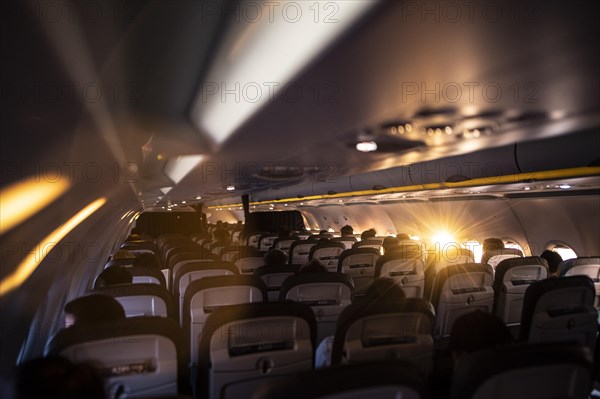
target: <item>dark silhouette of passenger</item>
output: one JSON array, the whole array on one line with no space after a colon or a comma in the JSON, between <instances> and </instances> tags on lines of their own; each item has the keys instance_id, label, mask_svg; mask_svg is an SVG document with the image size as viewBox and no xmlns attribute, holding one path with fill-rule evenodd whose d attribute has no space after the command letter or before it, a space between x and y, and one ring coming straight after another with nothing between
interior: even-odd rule
<instances>
[{"instance_id":1,"label":"dark silhouette of passenger","mask_svg":"<svg viewBox=\"0 0 600 399\"><path fill-rule=\"evenodd\" d=\"M483 243L483 253L485 253L489 251L498 250L504 249L505 247L504 243L501 239L497 238L486 238Z\"/></svg>"},{"instance_id":2,"label":"dark silhouette of passenger","mask_svg":"<svg viewBox=\"0 0 600 399\"><path fill-rule=\"evenodd\" d=\"M94 288L99 288L127 284L131 284L133 280L133 276L126 268L118 266L110 266L101 272L96 279L94 284Z\"/></svg>"},{"instance_id":3,"label":"dark silhouette of passenger","mask_svg":"<svg viewBox=\"0 0 600 399\"><path fill-rule=\"evenodd\" d=\"M560 272L558 268L560 264L563 260L560 254L556 252L550 250L546 250L541 253L540 257L546 260L548 265L548 277L558 277Z\"/></svg>"},{"instance_id":4,"label":"dark silhouette of passenger","mask_svg":"<svg viewBox=\"0 0 600 399\"><path fill-rule=\"evenodd\" d=\"M393 247L400 244L400 240L398 238L389 236L384 238L382 245L385 254L391 247Z\"/></svg>"},{"instance_id":5,"label":"dark silhouette of passenger","mask_svg":"<svg viewBox=\"0 0 600 399\"><path fill-rule=\"evenodd\" d=\"M452 328L449 344L455 367L458 363L462 355L466 353L472 353L481 350L509 344L513 342L512 335L502 320L490 313L484 312L478 310L473 312L468 313L457 318Z\"/></svg>"},{"instance_id":6,"label":"dark silhouette of passenger","mask_svg":"<svg viewBox=\"0 0 600 399\"><path fill-rule=\"evenodd\" d=\"M117 300L109 296L105 295L94 294L77 298L66 304L64 309L65 313L65 322L66 326L76 325L99 322L120 320L125 318L125 313L123 308Z\"/></svg>"},{"instance_id":7,"label":"dark silhouette of passenger","mask_svg":"<svg viewBox=\"0 0 600 399\"><path fill-rule=\"evenodd\" d=\"M264 258L264 264L268 266L285 265L287 262L288 256L283 251L276 249L271 249L265 253Z\"/></svg>"},{"instance_id":8,"label":"dark silhouette of passenger","mask_svg":"<svg viewBox=\"0 0 600 399\"><path fill-rule=\"evenodd\" d=\"M390 278L376 278L367 290L364 299L362 300L370 302L381 301L397 301L406 297L405 293L400 286L398 286L394 280Z\"/></svg>"},{"instance_id":9,"label":"dark silhouette of passenger","mask_svg":"<svg viewBox=\"0 0 600 399\"><path fill-rule=\"evenodd\" d=\"M75 364L63 357L57 356L38 358L25 362L18 367L15 382L15 399L105 399L104 383L101 374L95 367L88 363L79 363Z\"/></svg>"},{"instance_id":10,"label":"dark silhouette of passenger","mask_svg":"<svg viewBox=\"0 0 600 399\"><path fill-rule=\"evenodd\" d=\"M341 235L342 237L351 236L354 234L354 229L349 225L344 225L340 230Z\"/></svg>"},{"instance_id":11,"label":"dark silhouette of passenger","mask_svg":"<svg viewBox=\"0 0 600 399\"><path fill-rule=\"evenodd\" d=\"M317 259L313 259L301 266L297 273L315 273L328 272L327 268L318 260Z\"/></svg>"},{"instance_id":12,"label":"dark silhouette of passenger","mask_svg":"<svg viewBox=\"0 0 600 399\"><path fill-rule=\"evenodd\" d=\"M372 228L368 230L362 232L361 236L361 240L365 240L376 237L376 230Z\"/></svg>"},{"instance_id":13,"label":"dark silhouette of passenger","mask_svg":"<svg viewBox=\"0 0 600 399\"><path fill-rule=\"evenodd\" d=\"M410 236L408 234L404 233L398 233L396 236L397 239L402 240L410 240Z\"/></svg>"}]
</instances>

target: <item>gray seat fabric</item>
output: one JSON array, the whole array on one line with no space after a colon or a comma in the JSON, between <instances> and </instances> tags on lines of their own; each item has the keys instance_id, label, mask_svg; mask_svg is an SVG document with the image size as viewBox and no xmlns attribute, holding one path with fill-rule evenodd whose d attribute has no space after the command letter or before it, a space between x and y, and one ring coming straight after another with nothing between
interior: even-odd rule
<instances>
[{"instance_id":1,"label":"gray seat fabric","mask_svg":"<svg viewBox=\"0 0 600 399\"><path fill-rule=\"evenodd\" d=\"M451 399L503 399L516 398L539 399L555 398L568 399L587 399L592 389L592 378L593 365L590 352L583 346L570 343L546 344L522 344L480 351L462 356L454 375L451 395Z\"/></svg>"},{"instance_id":2,"label":"gray seat fabric","mask_svg":"<svg viewBox=\"0 0 600 399\"><path fill-rule=\"evenodd\" d=\"M588 276L569 276L544 280L531 284L525 292L521 321L520 340L524 342L542 342L575 341L594 349L598 327L598 310L594 307L595 291L593 282Z\"/></svg>"},{"instance_id":3,"label":"gray seat fabric","mask_svg":"<svg viewBox=\"0 0 600 399\"><path fill-rule=\"evenodd\" d=\"M493 282L493 277L490 265L478 263L465 264L450 266L441 270L435 281L432 293L432 303L436 311L436 316L434 338L438 339L448 337L450 333L455 320L462 315L477 310L492 312L494 294L492 286Z\"/></svg>"},{"instance_id":4,"label":"gray seat fabric","mask_svg":"<svg viewBox=\"0 0 600 399\"><path fill-rule=\"evenodd\" d=\"M529 285L538 281L548 278L548 268L545 260L539 257L524 257L522 258L516 258L506 259L500 262L496 269L493 286L494 292L494 300L493 313L501 319L509 327L514 326L518 327L520 323L525 292Z\"/></svg>"}]
</instances>

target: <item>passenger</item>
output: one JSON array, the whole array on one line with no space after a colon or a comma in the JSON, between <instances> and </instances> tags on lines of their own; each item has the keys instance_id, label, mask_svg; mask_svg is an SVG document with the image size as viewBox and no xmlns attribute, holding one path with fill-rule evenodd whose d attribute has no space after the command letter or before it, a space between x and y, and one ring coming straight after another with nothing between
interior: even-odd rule
<instances>
[{"instance_id":1,"label":"passenger","mask_svg":"<svg viewBox=\"0 0 600 399\"><path fill-rule=\"evenodd\" d=\"M361 240L365 240L376 237L376 230L372 228L371 229L364 231L363 232L361 235Z\"/></svg>"},{"instance_id":2,"label":"passenger","mask_svg":"<svg viewBox=\"0 0 600 399\"><path fill-rule=\"evenodd\" d=\"M125 318L125 313L123 308L117 300L109 296L95 294L77 298L66 304L64 309L65 313L65 326L68 327L73 325L77 325L105 321L113 321Z\"/></svg>"},{"instance_id":3,"label":"passenger","mask_svg":"<svg viewBox=\"0 0 600 399\"><path fill-rule=\"evenodd\" d=\"M343 237L352 236L354 233L354 229L349 225L344 225L340 230L341 236Z\"/></svg>"},{"instance_id":4,"label":"passenger","mask_svg":"<svg viewBox=\"0 0 600 399\"><path fill-rule=\"evenodd\" d=\"M409 240L411 239L409 235L405 233L398 233L396 236L397 239L400 240Z\"/></svg>"},{"instance_id":5,"label":"passenger","mask_svg":"<svg viewBox=\"0 0 600 399\"><path fill-rule=\"evenodd\" d=\"M213 246L214 247L226 246L229 245L230 241L230 235L228 231L221 227L218 227L213 233L213 235L215 242Z\"/></svg>"},{"instance_id":6,"label":"passenger","mask_svg":"<svg viewBox=\"0 0 600 399\"><path fill-rule=\"evenodd\" d=\"M556 252L550 250L546 250L541 253L540 257L546 260L548 265L548 278L559 277L560 272L559 267L560 264L563 260L560 254Z\"/></svg>"},{"instance_id":7,"label":"passenger","mask_svg":"<svg viewBox=\"0 0 600 399\"><path fill-rule=\"evenodd\" d=\"M153 254L149 253L142 253L136 257L133 263L134 267L138 266L145 267L160 268L157 257Z\"/></svg>"},{"instance_id":8,"label":"passenger","mask_svg":"<svg viewBox=\"0 0 600 399\"><path fill-rule=\"evenodd\" d=\"M264 264L268 266L272 266L285 265L288 259L287 255L283 251L276 249L271 249L265 253L264 258Z\"/></svg>"},{"instance_id":9,"label":"passenger","mask_svg":"<svg viewBox=\"0 0 600 399\"><path fill-rule=\"evenodd\" d=\"M473 312L468 313L457 318L452 328L449 344L449 349L451 350L455 369L458 364L462 355L466 353L472 353L481 350L509 344L513 342L512 335L502 320L490 313L484 312L478 310Z\"/></svg>"},{"instance_id":10,"label":"passenger","mask_svg":"<svg viewBox=\"0 0 600 399\"><path fill-rule=\"evenodd\" d=\"M384 255L388 250L388 249L395 246L400 244L400 240L398 238L389 236L384 238L382 245L384 251Z\"/></svg>"},{"instance_id":11,"label":"passenger","mask_svg":"<svg viewBox=\"0 0 600 399\"><path fill-rule=\"evenodd\" d=\"M365 296L362 300L367 302L390 301L397 301L406 297L406 296L402 288L391 278L376 278L369 287L366 292Z\"/></svg>"},{"instance_id":12,"label":"passenger","mask_svg":"<svg viewBox=\"0 0 600 399\"><path fill-rule=\"evenodd\" d=\"M88 399L105 399L104 382L100 372L89 363L82 363L74 364L66 358L58 356L39 358L25 362L18 367L15 382L15 399Z\"/></svg>"},{"instance_id":13,"label":"passenger","mask_svg":"<svg viewBox=\"0 0 600 399\"><path fill-rule=\"evenodd\" d=\"M110 266L102 271L98 276L94 284L94 288L99 288L127 284L131 284L133 280L132 274L125 268L118 266Z\"/></svg>"},{"instance_id":14,"label":"passenger","mask_svg":"<svg viewBox=\"0 0 600 399\"><path fill-rule=\"evenodd\" d=\"M496 250L500 250L505 248L504 242L501 239L497 238L486 238L483 243L483 253L490 251Z\"/></svg>"},{"instance_id":15,"label":"passenger","mask_svg":"<svg viewBox=\"0 0 600 399\"><path fill-rule=\"evenodd\" d=\"M316 259L312 259L307 263L301 266L297 273L315 273L328 272L327 268L318 260Z\"/></svg>"}]
</instances>

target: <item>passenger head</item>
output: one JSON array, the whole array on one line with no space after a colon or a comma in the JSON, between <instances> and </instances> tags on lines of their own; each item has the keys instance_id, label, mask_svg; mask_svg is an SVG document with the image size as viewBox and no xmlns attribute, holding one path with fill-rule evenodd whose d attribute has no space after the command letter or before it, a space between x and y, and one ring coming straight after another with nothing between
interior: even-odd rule
<instances>
[{"instance_id":1,"label":"passenger head","mask_svg":"<svg viewBox=\"0 0 600 399\"><path fill-rule=\"evenodd\" d=\"M560 272L558 269L558 267L563 260L561 256L556 252L550 250L546 250L541 253L540 257L546 260L548 267L548 276L553 277L558 276Z\"/></svg>"},{"instance_id":2,"label":"passenger head","mask_svg":"<svg viewBox=\"0 0 600 399\"><path fill-rule=\"evenodd\" d=\"M394 237L385 237L383 241L382 246L384 250L384 252L387 252L389 248L400 244L400 240Z\"/></svg>"},{"instance_id":3,"label":"passenger head","mask_svg":"<svg viewBox=\"0 0 600 399\"><path fill-rule=\"evenodd\" d=\"M410 240L410 236L408 234L404 233L398 233L396 236L397 239L400 240Z\"/></svg>"},{"instance_id":4,"label":"passenger head","mask_svg":"<svg viewBox=\"0 0 600 399\"><path fill-rule=\"evenodd\" d=\"M376 232L372 227L371 229L364 231L363 232L361 235L361 240L364 240L372 238L376 236Z\"/></svg>"},{"instance_id":5,"label":"passenger head","mask_svg":"<svg viewBox=\"0 0 600 399\"><path fill-rule=\"evenodd\" d=\"M110 266L101 272L96 279L94 284L94 288L99 288L112 286L126 284L131 284L133 280L132 274L125 268L118 266Z\"/></svg>"},{"instance_id":6,"label":"passenger head","mask_svg":"<svg viewBox=\"0 0 600 399\"><path fill-rule=\"evenodd\" d=\"M105 321L111 321L125 319L125 312L119 302L110 296L95 294L77 298L66 304L64 309L66 316L66 326L84 324Z\"/></svg>"},{"instance_id":7,"label":"passenger head","mask_svg":"<svg viewBox=\"0 0 600 399\"><path fill-rule=\"evenodd\" d=\"M501 239L497 238L486 238L483 243L483 252L486 252L494 250L500 250L505 248L504 243Z\"/></svg>"},{"instance_id":8,"label":"passenger head","mask_svg":"<svg viewBox=\"0 0 600 399\"><path fill-rule=\"evenodd\" d=\"M151 267L160 268L157 257L153 254L149 253L142 253L136 257L133 263L133 266Z\"/></svg>"},{"instance_id":9,"label":"passenger head","mask_svg":"<svg viewBox=\"0 0 600 399\"><path fill-rule=\"evenodd\" d=\"M279 229L278 233L278 237L281 238L287 238L291 237L291 229L287 226L281 226Z\"/></svg>"},{"instance_id":10,"label":"passenger head","mask_svg":"<svg viewBox=\"0 0 600 399\"><path fill-rule=\"evenodd\" d=\"M97 369L88 363L73 364L70 360L59 356L49 356L51 357L38 358L25 362L18 367L15 383L15 399L77 399L81 398L98 399L105 399L104 383L101 375Z\"/></svg>"},{"instance_id":11,"label":"passenger head","mask_svg":"<svg viewBox=\"0 0 600 399\"><path fill-rule=\"evenodd\" d=\"M406 297L405 293L400 286L398 286L394 280L390 278L376 278L367 290L366 294L364 299L369 302L380 301L397 301L402 299Z\"/></svg>"},{"instance_id":12,"label":"passenger head","mask_svg":"<svg viewBox=\"0 0 600 399\"><path fill-rule=\"evenodd\" d=\"M218 243L227 245L230 239L230 236L228 231L221 227L218 227L213 233L214 238Z\"/></svg>"},{"instance_id":13,"label":"passenger head","mask_svg":"<svg viewBox=\"0 0 600 399\"><path fill-rule=\"evenodd\" d=\"M344 225L340 230L340 232L342 237L349 236L353 235L354 233L352 226L348 225Z\"/></svg>"},{"instance_id":14,"label":"passenger head","mask_svg":"<svg viewBox=\"0 0 600 399\"><path fill-rule=\"evenodd\" d=\"M278 249L272 249L265 253L264 258L264 264L267 265L271 266L278 265L283 265L287 263L287 255L282 251Z\"/></svg>"},{"instance_id":15,"label":"passenger head","mask_svg":"<svg viewBox=\"0 0 600 399\"><path fill-rule=\"evenodd\" d=\"M509 344L513 341L512 335L502 320L490 313L484 312L478 310L463 315L457 318L452 328L449 345L451 351L456 365L462 354L475 352L481 350Z\"/></svg>"},{"instance_id":16,"label":"passenger head","mask_svg":"<svg viewBox=\"0 0 600 399\"><path fill-rule=\"evenodd\" d=\"M317 259L313 259L301 266L299 270L298 269L298 273L315 273L328 272L327 268L319 261Z\"/></svg>"}]
</instances>

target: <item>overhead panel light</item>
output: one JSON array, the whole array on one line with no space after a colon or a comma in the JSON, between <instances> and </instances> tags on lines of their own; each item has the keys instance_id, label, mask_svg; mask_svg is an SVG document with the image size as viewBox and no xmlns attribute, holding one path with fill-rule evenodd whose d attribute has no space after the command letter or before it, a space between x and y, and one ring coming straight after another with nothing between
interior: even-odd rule
<instances>
[{"instance_id":1,"label":"overhead panel light","mask_svg":"<svg viewBox=\"0 0 600 399\"><path fill-rule=\"evenodd\" d=\"M231 185L228 185L226 188L227 191L233 191L235 190L235 186Z\"/></svg>"},{"instance_id":2,"label":"overhead panel light","mask_svg":"<svg viewBox=\"0 0 600 399\"><path fill-rule=\"evenodd\" d=\"M363 141L356 144L356 149L361 152L372 152L377 150L377 143L373 141Z\"/></svg>"},{"instance_id":3,"label":"overhead panel light","mask_svg":"<svg viewBox=\"0 0 600 399\"><path fill-rule=\"evenodd\" d=\"M380 0L307 2L282 2L262 1L254 18L242 18L229 29L200 88L191 110L191 116L201 131L207 133L215 145L221 144L239 127L279 92L286 89L293 78Z\"/></svg>"}]
</instances>

